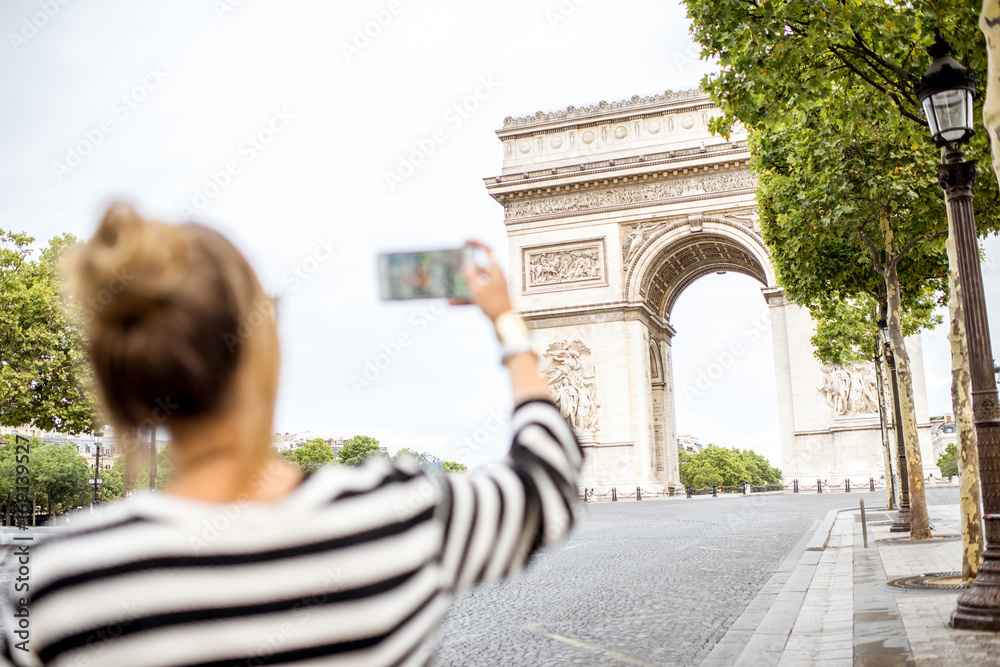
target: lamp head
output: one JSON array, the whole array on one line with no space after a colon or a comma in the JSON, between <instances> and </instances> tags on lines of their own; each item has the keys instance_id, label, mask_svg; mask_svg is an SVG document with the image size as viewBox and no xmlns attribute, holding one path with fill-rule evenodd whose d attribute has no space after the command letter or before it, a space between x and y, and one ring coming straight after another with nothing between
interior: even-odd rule
<instances>
[{"instance_id":1,"label":"lamp head","mask_svg":"<svg viewBox=\"0 0 1000 667\"><path fill-rule=\"evenodd\" d=\"M933 59L930 65L915 87L915 93L921 102L935 144L939 147L959 145L967 141L974 134L973 123L973 97L976 87L977 75L960 64L951 56L951 47L937 31L936 42L927 50Z\"/></svg>"}]
</instances>

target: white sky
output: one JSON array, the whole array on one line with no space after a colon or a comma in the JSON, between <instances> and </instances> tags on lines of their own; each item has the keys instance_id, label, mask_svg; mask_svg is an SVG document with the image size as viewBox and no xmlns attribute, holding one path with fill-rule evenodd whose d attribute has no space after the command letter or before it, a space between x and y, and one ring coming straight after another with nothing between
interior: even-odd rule
<instances>
[{"instance_id":1,"label":"white sky","mask_svg":"<svg viewBox=\"0 0 1000 667\"><path fill-rule=\"evenodd\" d=\"M7 97L0 111L0 228L28 231L42 241L64 231L88 237L109 200L124 197L147 215L175 221L195 208L195 218L223 230L247 253L268 288L283 295L280 314L284 361L277 430L373 435L392 449L408 445L476 465L505 451L506 429L496 431L471 455L458 457L458 445L485 427L492 412L509 410L508 386L489 327L478 312L426 303L387 305L378 300L374 257L385 249L449 247L476 237L499 250L506 246L501 207L487 196L481 179L501 171L501 145L494 133L506 116L695 87L709 65L697 61L680 3L645 0L510 0L486 4L446 0L406 0L341 3L298 0L166 0L139 3L122 0L5 0L0 11L0 72ZM740 275L702 278L684 293L674 309L678 430L723 445L752 447L781 464L769 329L732 370L698 398L681 393L715 352L728 347L734 332L766 312L758 284ZM947 345L940 331L924 337L932 414L949 411ZM446 137L416 171L390 192L384 175L439 127ZM351 379L402 333L413 339L368 387L356 391ZM452 107L473 93L484 79L493 87L476 109L455 122ZM985 271L996 331L1000 329L1000 293L995 262ZM386 25L356 51L344 52L375 15ZM66 170L68 149L89 137L95 147ZM339 245L332 258L314 262L331 242ZM987 259L1000 255L1000 243L989 241ZM42 20L43 5L59 8ZM247 139L261 133L257 147Z\"/></svg>"}]
</instances>

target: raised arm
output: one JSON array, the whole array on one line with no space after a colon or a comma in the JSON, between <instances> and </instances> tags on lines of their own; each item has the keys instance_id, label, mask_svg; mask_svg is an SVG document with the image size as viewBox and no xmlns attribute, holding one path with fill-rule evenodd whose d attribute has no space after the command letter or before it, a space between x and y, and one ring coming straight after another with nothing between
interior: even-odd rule
<instances>
[{"instance_id":1,"label":"raised arm","mask_svg":"<svg viewBox=\"0 0 1000 667\"><path fill-rule=\"evenodd\" d=\"M510 372L515 406L513 414L513 442L508 456L481 473L466 475L446 475L445 480L448 508L443 564L450 584L459 591L478 581L492 581L519 571L535 549L559 540L572 528L577 500L576 481L583 460L582 451L570 426L550 399L548 387L538 370L538 357L528 344L526 326L511 306L503 273L491 256L489 268L467 268L466 277L471 289L472 299L496 325L504 350L504 362Z\"/></svg>"}]
</instances>

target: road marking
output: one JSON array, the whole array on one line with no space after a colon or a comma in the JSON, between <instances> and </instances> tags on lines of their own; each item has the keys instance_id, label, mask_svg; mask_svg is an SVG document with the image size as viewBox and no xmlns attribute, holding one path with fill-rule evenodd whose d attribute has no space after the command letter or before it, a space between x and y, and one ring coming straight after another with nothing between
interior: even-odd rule
<instances>
[{"instance_id":1,"label":"road marking","mask_svg":"<svg viewBox=\"0 0 1000 667\"><path fill-rule=\"evenodd\" d=\"M564 551L576 548L584 545L582 544L584 543L578 543L580 544L575 544L562 548L561 551Z\"/></svg>"},{"instance_id":2,"label":"road marking","mask_svg":"<svg viewBox=\"0 0 1000 667\"><path fill-rule=\"evenodd\" d=\"M623 654L608 650L601 647L587 644L569 638L528 627L530 631L554 640L563 642L579 648L603 654L621 661L627 664L638 665L642 667L655 667L655 666L632 658Z\"/></svg>"}]
</instances>

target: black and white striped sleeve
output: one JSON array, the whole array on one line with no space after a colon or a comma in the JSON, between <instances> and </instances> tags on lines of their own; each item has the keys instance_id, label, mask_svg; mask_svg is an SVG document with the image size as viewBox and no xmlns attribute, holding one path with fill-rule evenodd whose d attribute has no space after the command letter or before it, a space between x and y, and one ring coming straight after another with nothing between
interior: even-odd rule
<instances>
[{"instance_id":1,"label":"black and white striped sleeve","mask_svg":"<svg viewBox=\"0 0 1000 667\"><path fill-rule=\"evenodd\" d=\"M445 575L453 589L462 590L479 581L493 581L520 571L534 550L559 540L572 528L577 499L576 482L583 460L582 451L571 428L554 403L536 398L518 405L513 412L514 437L509 455L483 472L466 475L444 475L445 492L448 496L445 537L442 559Z\"/></svg>"}]
</instances>

